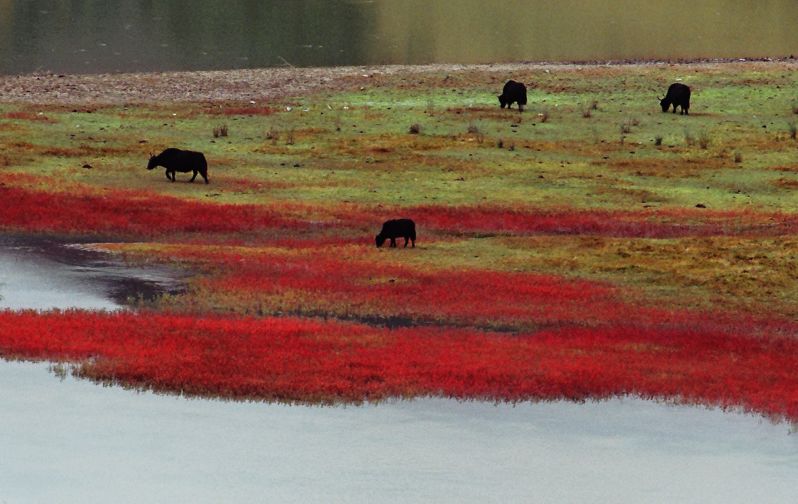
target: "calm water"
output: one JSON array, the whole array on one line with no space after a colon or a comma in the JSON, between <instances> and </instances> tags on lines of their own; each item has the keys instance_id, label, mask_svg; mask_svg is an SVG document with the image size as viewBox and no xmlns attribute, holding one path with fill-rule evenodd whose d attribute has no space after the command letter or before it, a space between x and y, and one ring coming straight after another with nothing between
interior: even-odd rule
<instances>
[{"instance_id":1,"label":"calm water","mask_svg":"<svg viewBox=\"0 0 798 504\"><path fill-rule=\"evenodd\" d=\"M135 392L69 379L63 382L47 372L47 364L0 363L0 503L177 503L264 502L287 503L592 503L783 503L798 502L798 434L789 434L787 424L772 425L755 417L698 408L675 407L633 399L581 404L562 402L512 405L430 399L357 407L313 407L197 400Z\"/></svg>"},{"instance_id":2,"label":"calm water","mask_svg":"<svg viewBox=\"0 0 798 504\"><path fill-rule=\"evenodd\" d=\"M0 73L9 74L37 71L70 72L107 72L161 70L250 68L287 65L314 66L389 63L464 63L543 60L582 60L785 56L798 53L798 3L793 0L703 0L617 0L602 2L591 0L505 0L493 3L482 0L243 0L222 3L209 0L127 0L119 3L102 0L0 0Z\"/></svg>"}]
</instances>

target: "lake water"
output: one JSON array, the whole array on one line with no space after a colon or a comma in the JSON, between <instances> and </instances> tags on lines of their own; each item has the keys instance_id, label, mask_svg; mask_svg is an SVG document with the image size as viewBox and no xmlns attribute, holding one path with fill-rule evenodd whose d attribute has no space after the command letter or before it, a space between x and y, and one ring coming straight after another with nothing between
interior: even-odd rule
<instances>
[{"instance_id":1,"label":"lake water","mask_svg":"<svg viewBox=\"0 0 798 504\"><path fill-rule=\"evenodd\" d=\"M248 68L289 65L302 66L360 65L364 64L473 63L539 61L788 56L798 51L798 31L793 28L798 15L798 3L793 0L764 0L756 2L733 0L690 1L618 0L609 3L590 0L505 0L499 3L474 0L245 0L222 4L209 0L189 0L108 2L104 0L0 0L0 75L38 71L95 73L100 72Z\"/></svg>"},{"instance_id":2,"label":"lake water","mask_svg":"<svg viewBox=\"0 0 798 504\"><path fill-rule=\"evenodd\" d=\"M318 407L192 399L132 391L54 375L46 363L0 362L0 503L154 503L279 502L380 503L601 502L626 503L655 502L706 503L798 502L798 437L787 423L773 424L755 416L694 407L680 407L632 398L580 404L566 402L498 404L431 398L351 407ZM0 279L7 308L118 308L114 287L124 275L165 288L177 281L166 272L136 269L82 248L5 238L0 250Z\"/></svg>"}]
</instances>

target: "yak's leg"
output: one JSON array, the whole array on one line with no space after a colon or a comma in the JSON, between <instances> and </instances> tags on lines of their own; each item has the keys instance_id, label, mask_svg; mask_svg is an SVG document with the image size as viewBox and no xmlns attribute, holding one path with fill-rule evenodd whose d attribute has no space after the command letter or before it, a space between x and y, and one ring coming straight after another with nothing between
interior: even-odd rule
<instances>
[{"instance_id":1,"label":"yak's leg","mask_svg":"<svg viewBox=\"0 0 798 504\"><path fill-rule=\"evenodd\" d=\"M396 246L396 240L393 236L391 239L390 237L390 247L395 248Z\"/></svg>"},{"instance_id":2,"label":"yak's leg","mask_svg":"<svg viewBox=\"0 0 798 504\"><path fill-rule=\"evenodd\" d=\"M191 182L193 183L198 173L198 171L197 170L193 170L193 175L189 182Z\"/></svg>"},{"instance_id":3,"label":"yak's leg","mask_svg":"<svg viewBox=\"0 0 798 504\"><path fill-rule=\"evenodd\" d=\"M167 179L171 181L173 179L171 179L169 170L167 170L169 169L165 170L165 175Z\"/></svg>"},{"instance_id":4,"label":"yak's leg","mask_svg":"<svg viewBox=\"0 0 798 504\"><path fill-rule=\"evenodd\" d=\"M409 241L409 237L405 236L404 239L404 248L408 248L407 247Z\"/></svg>"},{"instance_id":5,"label":"yak's leg","mask_svg":"<svg viewBox=\"0 0 798 504\"><path fill-rule=\"evenodd\" d=\"M412 246L414 249L415 247L415 238L412 238L411 236Z\"/></svg>"}]
</instances>

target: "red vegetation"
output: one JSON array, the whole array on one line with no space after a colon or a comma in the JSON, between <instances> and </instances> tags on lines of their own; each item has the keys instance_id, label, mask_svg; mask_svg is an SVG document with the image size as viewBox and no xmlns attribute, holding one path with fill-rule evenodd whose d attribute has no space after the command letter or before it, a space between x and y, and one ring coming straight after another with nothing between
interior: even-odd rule
<instances>
[{"instance_id":1,"label":"red vegetation","mask_svg":"<svg viewBox=\"0 0 798 504\"><path fill-rule=\"evenodd\" d=\"M360 325L286 318L246 319L206 318L124 313L111 314L73 311L60 313L0 312L0 354L6 357L78 361L81 376L167 391L238 398L335 402L425 395L508 400L607 397L625 394L669 398L688 403L698 402L726 407L740 407L774 417L798 418L798 340L783 338L766 339L746 336L750 328L738 325L735 331L612 325L594 328L573 328L510 336L464 330L424 329L387 330Z\"/></svg>"},{"instance_id":2,"label":"red vegetation","mask_svg":"<svg viewBox=\"0 0 798 504\"><path fill-rule=\"evenodd\" d=\"M285 227L304 227L304 223L293 219L281 217L278 212L257 205L217 205L152 194L140 194L122 191L107 191L100 194L75 195L71 194L39 192L16 187L0 186L0 228L13 230L18 229L41 232L81 232L101 234L112 236L127 235L150 236L176 232L187 233L204 233L249 231Z\"/></svg>"},{"instance_id":3,"label":"red vegetation","mask_svg":"<svg viewBox=\"0 0 798 504\"><path fill-rule=\"evenodd\" d=\"M648 321L662 319L663 311L628 305L620 300L615 288L595 282L571 280L549 275L478 270L450 270L423 272L407 267L377 263L365 253L362 257L331 258L327 252L288 255L277 253L197 252L182 246L177 254L184 260L195 260L214 266L215 274L196 282L201 297L222 293L230 299L241 299L236 305L243 306L254 296L279 298L285 301L274 301L281 311L296 313L316 311L351 317L400 318L418 322L519 329L557 325L591 325L601 322L637 320Z\"/></svg>"},{"instance_id":4,"label":"red vegetation","mask_svg":"<svg viewBox=\"0 0 798 504\"><path fill-rule=\"evenodd\" d=\"M21 111L16 111L3 114L2 118L6 119L21 120L32 121L51 122L49 123L56 122L43 114Z\"/></svg>"}]
</instances>

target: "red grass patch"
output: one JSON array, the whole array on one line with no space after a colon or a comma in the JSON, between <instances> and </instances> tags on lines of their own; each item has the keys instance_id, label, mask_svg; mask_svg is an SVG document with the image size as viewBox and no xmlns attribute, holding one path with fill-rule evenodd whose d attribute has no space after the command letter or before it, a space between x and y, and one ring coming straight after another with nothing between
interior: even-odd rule
<instances>
[{"instance_id":1,"label":"red grass patch","mask_svg":"<svg viewBox=\"0 0 798 504\"><path fill-rule=\"evenodd\" d=\"M102 194L74 194L39 192L16 187L0 186L0 228L5 229L44 232L87 233L115 236L126 235L151 236L177 232L188 233L207 233L253 231L286 227L303 228L307 224L293 219L281 217L278 213L267 208L251 205L217 205L146 193L140 194L123 191L108 191Z\"/></svg>"},{"instance_id":2,"label":"red grass patch","mask_svg":"<svg viewBox=\"0 0 798 504\"><path fill-rule=\"evenodd\" d=\"M124 313L46 312L0 312L0 352L4 357L80 361L79 374L95 380L112 381L158 390L201 395L292 401L334 402L431 395L496 400L601 398L629 394L730 407L740 407L774 417L798 418L798 341L791 339L762 339L745 336L745 327L734 333L689 328L667 329L627 326L555 330L511 337L465 330L421 329L385 330L359 325L288 318L246 319L204 318Z\"/></svg>"},{"instance_id":3,"label":"red grass patch","mask_svg":"<svg viewBox=\"0 0 798 504\"><path fill-rule=\"evenodd\" d=\"M43 114L21 111L16 111L3 114L4 119L20 120L29 121L37 121L44 122L53 123L58 122Z\"/></svg>"}]
</instances>

